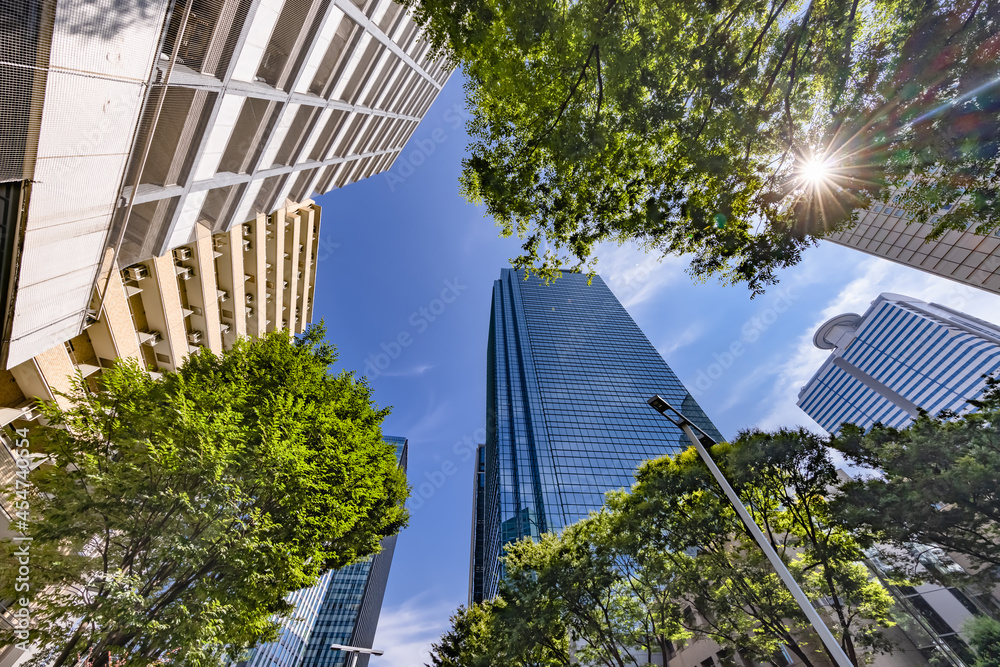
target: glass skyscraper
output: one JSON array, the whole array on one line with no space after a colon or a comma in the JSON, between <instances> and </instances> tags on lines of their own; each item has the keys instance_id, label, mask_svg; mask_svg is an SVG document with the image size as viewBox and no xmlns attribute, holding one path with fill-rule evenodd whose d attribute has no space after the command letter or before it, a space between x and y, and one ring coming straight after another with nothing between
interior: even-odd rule
<instances>
[{"instance_id":1,"label":"glass skyscraper","mask_svg":"<svg viewBox=\"0 0 1000 667\"><path fill-rule=\"evenodd\" d=\"M288 600L296 607L290 618L283 622L277 641L258 646L241 667L367 667L370 655L358 653L356 663L352 666L350 654L329 648L334 644L364 648L372 648L397 536L393 535L382 540L382 549L378 554L342 569L325 573L315 586L293 593ZM384 436L385 441L395 446L400 467L405 471L407 466L407 439L394 436Z\"/></svg>"},{"instance_id":2,"label":"glass skyscraper","mask_svg":"<svg viewBox=\"0 0 1000 667\"><path fill-rule=\"evenodd\" d=\"M586 275L568 272L548 286L536 277L524 281L522 273L506 268L494 285L488 346L487 432L482 473L477 466L476 502L470 594L471 603L495 597L502 574L499 558L504 544L525 537L536 538L545 532L558 531L602 506L606 490L631 487L639 463L687 448L688 441L679 428L647 405L647 399L658 393L714 438L721 439L721 435L599 276L589 284Z\"/></svg>"},{"instance_id":3,"label":"glass skyscraper","mask_svg":"<svg viewBox=\"0 0 1000 667\"><path fill-rule=\"evenodd\" d=\"M474 484L474 505L470 567L470 577L469 600L482 600L483 596L482 590L483 582L482 576L484 553L485 524L486 472L486 446L481 444L477 446L476 457L476 470Z\"/></svg>"}]
</instances>

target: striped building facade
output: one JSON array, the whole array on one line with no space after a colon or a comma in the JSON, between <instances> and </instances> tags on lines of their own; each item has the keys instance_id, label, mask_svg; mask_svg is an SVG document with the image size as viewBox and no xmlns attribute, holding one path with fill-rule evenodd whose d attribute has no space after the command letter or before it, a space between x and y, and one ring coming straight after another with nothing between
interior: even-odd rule
<instances>
[{"instance_id":1,"label":"striped building facade","mask_svg":"<svg viewBox=\"0 0 1000 667\"><path fill-rule=\"evenodd\" d=\"M947 307L892 293L882 293L863 315L845 314L832 318L818 329L813 340L819 349L831 350L831 355L800 392L797 404L822 427L835 434L846 421L868 430L877 423L898 428L907 426L923 409L932 415L948 410L961 414L971 410L968 400L980 397L985 389L984 376L1000 372L1000 327Z\"/></svg>"},{"instance_id":2,"label":"striped building facade","mask_svg":"<svg viewBox=\"0 0 1000 667\"><path fill-rule=\"evenodd\" d=\"M288 597L288 601L295 607L292 617L286 620L279 631L278 640L267 643L255 649L251 658L247 663L247 667L289 667L297 664L309 639L318 614L326 596L334 572L330 571L324 574L315 586L297 591Z\"/></svg>"}]
</instances>

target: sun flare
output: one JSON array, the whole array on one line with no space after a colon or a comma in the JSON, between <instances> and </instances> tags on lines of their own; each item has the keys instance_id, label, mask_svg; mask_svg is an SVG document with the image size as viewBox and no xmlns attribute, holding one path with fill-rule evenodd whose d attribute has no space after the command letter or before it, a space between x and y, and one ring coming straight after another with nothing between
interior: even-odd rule
<instances>
[{"instance_id":1,"label":"sun flare","mask_svg":"<svg viewBox=\"0 0 1000 667\"><path fill-rule=\"evenodd\" d=\"M814 158L804 162L800 170L801 178L806 182L813 185L817 185L826 181L830 176L830 171L829 164L825 161Z\"/></svg>"}]
</instances>

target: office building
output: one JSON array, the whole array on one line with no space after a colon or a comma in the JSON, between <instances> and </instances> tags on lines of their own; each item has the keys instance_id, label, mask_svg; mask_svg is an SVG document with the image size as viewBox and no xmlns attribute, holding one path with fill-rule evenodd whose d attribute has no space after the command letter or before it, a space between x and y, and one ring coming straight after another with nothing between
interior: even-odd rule
<instances>
[{"instance_id":1,"label":"office building","mask_svg":"<svg viewBox=\"0 0 1000 667\"><path fill-rule=\"evenodd\" d=\"M5 20L0 22L0 71L7 101L0 112L0 280L3 321L2 367L8 369L82 333L90 318L99 317L114 268L151 260L194 241L204 225L213 235L286 206L388 169L448 78L447 63L433 55L407 10L388 0L148 0L141 2L50 0L1 1Z\"/></svg>"},{"instance_id":2,"label":"office building","mask_svg":"<svg viewBox=\"0 0 1000 667\"><path fill-rule=\"evenodd\" d=\"M239 665L247 667L296 667L299 662L330 584L334 571L330 571L321 576L317 584L309 588L300 590L288 596L288 601L295 607L291 617L283 621L276 641L264 644L253 650L249 659Z\"/></svg>"},{"instance_id":3,"label":"office building","mask_svg":"<svg viewBox=\"0 0 1000 667\"><path fill-rule=\"evenodd\" d=\"M800 392L797 404L822 427L835 434L846 421L868 429L877 423L898 428L905 426L918 416L921 408L933 416L946 409L961 414L972 409L967 400L981 397L985 387L984 376L1000 372L1000 327L947 307L892 293L882 293L863 315L845 314L830 319L817 330L812 341L818 348L831 351L830 356Z\"/></svg>"},{"instance_id":4,"label":"office building","mask_svg":"<svg viewBox=\"0 0 1000 667\"><path fill-rule=\"evenodd\" d=\"M494 597L502 574L499 558L504 543L562 529L602 506L606 490L632 487L634 470L643 461L686 449L688 441L678 428L646 404L648 398L659 393L713 437L722 439L714 426L602 280L568 272L549 286L535 278L524 281L519 271L505 269L494 285L488 345L487 430L484 457L482 494L477 493L475 513L483 512L475 526L470 590L473 602Z\"/></svg>"},{"instance_id":5,"label":"office building","mask_svg":"<svg viewBox=\"0 0 1000 667\"><path fill-rule=\"evenodd\" d=\"M927 223L917 223L891 200L889 204L877 204L860 212L859 220L851 227L826 236L825 240L861 251L994 293L1000 293L1000 237L996 234L976 235L974 223L962 231L950 230L938 239L927 239L939 217L933 215ZM898 202L898 193L894 198Z\"/></svg>"},{"instance_id":6,"label":"office building","mask_svg":"<svg viewBox=\"0 0 1000 667\"><path fill-rule=\"evenodd\" d=\"M281 329L300 334L312 320L321 208L309 200L302 204L290 205L221 233L212 234L208 228L200 225L193 241L175 248L171 253L112 272L101 317L88 320L83 331L0 374L0 484L14 479L14 459L10 452L16 425L35 419L34 400L63 401L58 392L70 392L72 376L79 371L91 383L117 359L136 359L153 372L176 370L188 354L205 346L216 354L231 346L238 336L254 336ZM10 512L6 499L0 498L0 537L4 536Z\"/></svg>"},{"instance_id":7,"label":"office building","mask_svg":"<svg viewBox=\"0 0 1000 667\"><path fill-rule=\"evenodd\" d=\"M331 650L333 644L358 648L372 648L396 540L396 535L382 540L382 549L378 554L340 570L326 573L315 586L295 593L289 599L295 607L291 618L283 621L278 640L256 648L243 666L248 667L367 667L370 655ZM404 437L386 436L385 441L395 446L400 465L405 471L407 464L407 442Z\"/></svg>"},{"instance_id":8,"label":"office building","mask_svg":"<svg viewBox=\"0 0 1000 667\"><path fill-rule=\"evenodd\" d=\"M479 601L483 599L483 571L485 551L484 545L486 524L485 520L486 478L486 445L478 445L476 452L476 466L474 478L474 494L472 534L472 543L470 557L470 578L468 600L473 601Z\"/></svg>"}]
</instances>

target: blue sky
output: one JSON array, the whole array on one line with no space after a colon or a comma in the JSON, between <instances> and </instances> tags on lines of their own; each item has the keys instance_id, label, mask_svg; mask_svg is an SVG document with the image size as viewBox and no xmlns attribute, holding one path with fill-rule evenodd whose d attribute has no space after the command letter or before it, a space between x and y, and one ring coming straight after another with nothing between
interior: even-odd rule
<instances>
[{"instance_id":1,"label":"blue sky","mask_svg":"<svg viewBox=\"0 0 1000 667\"><path fill-rule=\"evenodd\" d=\"M399 536L375 644L387 654L371 661L372 667L413 667L424 664L430 643L448 627L448 615L467 598L473 474L471 447L484 438L487 331L492 284L510 258L519 254L519 240L498 238L498 229L458 193L458 177L466 147L462 82L456 74L440 94L391 170L317 199L323 207L314 320L325 319L330 340L338 346L341 366L369 376L377 403L394 406L383 432L409 438L409 477L414 489L410 526ZM827 243L806 252L802 263L782 275L780 285L752 301L745 287L694 283L684 270L687 260L646 255L628 246L600 247L598 271L726 437L745 427L817 426L794 405L798 391L826 356L812 346L811 338L818 324L842 312L862 312L881 291L896 292L950 306L990 321L1000 320L1000 297Z\"/></svg>"}]
</instances>

